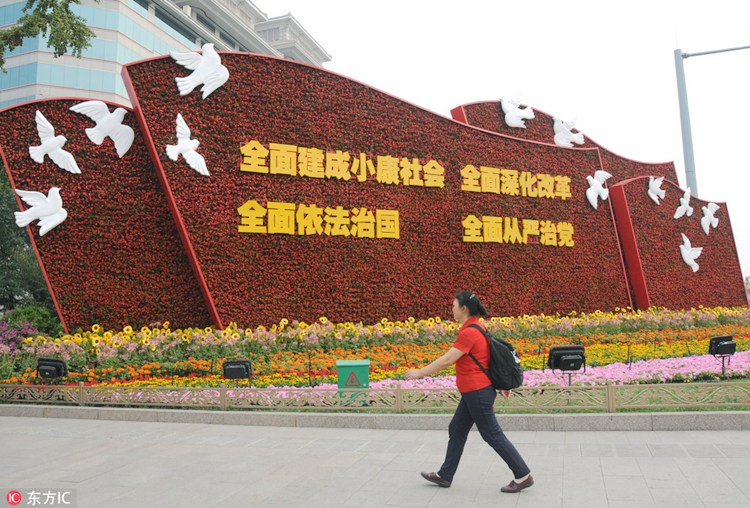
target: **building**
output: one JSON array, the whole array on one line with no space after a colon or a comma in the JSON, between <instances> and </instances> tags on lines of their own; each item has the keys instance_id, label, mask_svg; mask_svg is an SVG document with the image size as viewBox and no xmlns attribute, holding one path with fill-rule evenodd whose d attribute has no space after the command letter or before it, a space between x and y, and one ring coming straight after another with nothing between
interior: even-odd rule
<instances>
[{"instance_id":1,"label":"building","mask_svg":"<svg viewBox=\"0 0 750 508\"><path fill-rule=\"evenodd\" d=\"M26 40L22 46L6 54L5 74L0 73L0 108L31 100L55 97L84 97L131 105L121 75L123 65L138 60L167 54L171 51L196 51L206 42L214 43L216 50L232 50L272 55L319 66L330 60L330 56L296 20L291 14L270 18L248 0L99 0L82 0L79 5L72 5L72 11L86 19L95 36L80 58L68 54L55 58L43 35ZM0 29L13 25L21 16L26 0L0 0Z\"/></svg>"}]
</instances>

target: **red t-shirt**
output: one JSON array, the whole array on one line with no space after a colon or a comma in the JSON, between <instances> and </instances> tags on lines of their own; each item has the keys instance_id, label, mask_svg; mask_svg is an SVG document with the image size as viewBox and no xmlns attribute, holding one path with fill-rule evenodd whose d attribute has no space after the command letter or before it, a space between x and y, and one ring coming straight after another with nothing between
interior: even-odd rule
<instances>
[{"instance_id":1,"label":"red t-shirt","mask_svg":"<svg viewBox=\"0 0 750 508\"><path fill-rule=\"evenodd\" d=\"M491 385L490 379L485 374L468 354L470 351L485 368L489 365L489 348L487 340L481 331L468 325L477 324L481 327L485 328L476 317L471 317L460 327L453 347L465 353L455 364L456 372L456 382L458 390L462 393L481 389Z\"/></svg>"}]
</instances>

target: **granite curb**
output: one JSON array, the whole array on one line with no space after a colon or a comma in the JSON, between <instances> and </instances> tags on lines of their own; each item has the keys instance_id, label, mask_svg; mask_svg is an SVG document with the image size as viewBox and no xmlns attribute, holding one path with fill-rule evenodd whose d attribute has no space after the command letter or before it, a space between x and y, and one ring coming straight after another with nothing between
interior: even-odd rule
<instances>
[{"instance_id":1,"label":"granite curb","mask_svg":"<svg viewBox=\"0 0 750 508\"><path fill-rule=\"evenodd\" d=\"M314 412L224 411L62 406L18 404L0 404L0 416L63 418L126 421L261 426L413 430L446 430L452 414L334 413ZM694 412L559 414L512 414L498 413L499 420L504 430L513 431L669 431L750 430L750 411Z\"/></svg>"}]
</instances>

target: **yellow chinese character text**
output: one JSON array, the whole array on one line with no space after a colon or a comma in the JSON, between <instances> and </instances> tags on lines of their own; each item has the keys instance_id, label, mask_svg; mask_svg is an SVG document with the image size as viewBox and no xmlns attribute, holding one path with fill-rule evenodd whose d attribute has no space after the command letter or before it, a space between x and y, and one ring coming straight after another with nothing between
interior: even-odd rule
<instances>
[{"instance_id":1,"label":"yellow chinese character text","mask_svg":"<svg viewBox=\"0 0 750 508\"><path fill-rule=\"evenodd\" d=\"M252 140L240 148L243 157L240 167L241 171L266 174L270 172L267 165L267 158L269 151L261 144L256 140Z\"/></svg>"},{"instance_id":2,"label":"yellow chinese character text","mask_svg":"<svg viewBox=\"0 0 750 508\"><path fill-rule=\"evenodd\" d=\"M480 168L481 178L481 188L483 193L489 193L500 194L500 170L497 168L481 166Z\"/></svg>"},{"instance_id":3,"label":"yellow chinese character text","mask_svg":"<svg viewBox=\"0 0 750 508\"><path fill-rule=\"evenodd\" d=\"M240 207L237 210L241 217L240 225L238 227L238 232L243 233L266 233L267 229L263 222L267 212L266 209L255 200L249 200Z\"/></svg>"},{"instance_id":4,"label":"yellow chinese character text","mask_svg":"<svg viewBox=\"0 0 750 508\"><path fill-rule=\"evenodd\" d=\"M269 166L271 174L282 174L295 176L297 172L297 146L285 144L269 143L270 157Z\"/></svg>"},{"instance_id":5,"label":"yellow chinese character text","mask_svg":"<svg viewBox=\"0 0 750 508\"><path fill-rule=\"evenodd\" d=\"M461 170L462 182L461 186L461 190L471 192L481 192L481 187L479 182L481 174L473 165L467 165Z\"/></svg>"},{"instance_id":6,"label":"yellow chinese character text","mask_svg":"<svg viewBox=\"0 0 750 508\"><path fill-rule=\"evenodd\" d=\"M481 220L474 215L469 215L463 219L462 224L464 228L463 242L483 242L484 240L482 233L482 228L483 224Z\"/></svg>"},{"instance_id":7,"label":"yellow chinese character text","mask_svg":"<svg viewBox=\"0 0 750 508\"><path fill-rule=\"evenodd\" d=\"M298 173L300 177L321 178L325 177L325 155L322 150L315 148L300 147L298 151Z\"/></svg>"},{"instance_id":8,"label":"yellow chinese character text","mask_svg":"<svg viewBox=\"0 0 750 508\"><path fill-rule=\"evenodd\" d=\"M399 214L398 210L376 210L376 238L389 238L400 239L400 233Z\"/></svg>"}]
</instances>

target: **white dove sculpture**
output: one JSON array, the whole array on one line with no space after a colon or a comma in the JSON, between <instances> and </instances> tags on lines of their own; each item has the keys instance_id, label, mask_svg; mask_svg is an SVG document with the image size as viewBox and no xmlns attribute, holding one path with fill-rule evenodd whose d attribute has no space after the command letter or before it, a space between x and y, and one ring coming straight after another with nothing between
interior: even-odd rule
<instances>
[{"instance_id":1,"label":"white dove sculpture","mask_svg":"<svg viewBox=\"0 0 750 508\"><path fill-rule=\"evenodd\" d=\"M520 108L520 99L513 98L515 99L501 99L501 106L505 115L504 118L507 125L511 127L526 129L526 126L524 120L529 119L534 119L535 117L533 110L531 107Z\"/></svg>"},{"instance_id":2,"label":"white dove sculpture","mask_svg":"<svg viewBox=\"0 0 750 508\"><path fill-rule=\"evenodd\" d=\"M703 216L701 220L701 224L702 228L706 235L708 235L711 227L717 228L719 220L713 215L720 209L719 205L712 203L708 203L707 205L702 207Z\"/></svg>"},{"instance_id":3,"label":"white dove sculpture","mask_svg":"<svg viewBox=\"0 0 750 508\"><path fill-rule=\"evenodd\" d=\"M586 197L588 201L595 210L598 206L598 199L605 200L607 199L609 194L608 189L603 186L604 182L613 176L611 174L603 170L599 170L595 172L594 176L587 176L586 179L589 184L589 187L586 191Z\"/></svg>"},{"instance_id":4,"label":"white dove sculpture","mask_svg":"<svg viewBox=\"0 0 750 508\"><path fill-rule=\"evenodd\" d=\"M693 272L697 272L699 269L699 265L694 261L701 255L703 248L701 247L697 247L693 248L690 241L686 235L682 233L683 244L680 247L681 255L683 260L686 264L692 268Z\"/></svg>"},{"instance_id":5,"label":"white dove sculpture","mask_svg":"<svg viewBox=\"0 0 750 508\"><path fill-rule=\"evenodd\" d=\"M170 52L171 57L180 65L193 72L188 76L175 78L180 95L187 95L197 86L202 84L202 98L205 99L214 91L224 84L229 79L229 72L227 68L221 64L221 59L218 53L216 52L212 43L207 43L202 46L202 55L195 52L184 53Z\"/></svg>"},{"instance_id":6,"label":"white dove sculpture","mask_svg":"<svg viewBox=\"0 0 750 508\"><path fill-rule=\"evenodd\" d=\"M62 149L68 139L61 135L55 136L55 129L38 109L35 116L38 133L42 144L38 146L30 146L29 151L31 158L36 162L42 164L46 154L57 166L74 174L80 174L81 172L72 154Z\"/></svg>"},{"instance_id":7,"label":"white dove sculpture","mask_svg":"<svg viewBox=\"0 0 750 508\"><path fill-rule=\"evenodd\" d=\"M60 189L57 187L52 187L48 192L47 197L42 192L17 190L15 191L30 208L24 211L14 213L17 227L25 227L33 221L38 219L40 228L39 235L43 236L48 232L63 222L67 217L67 212L63 207L62 199L60 195Z\"/></svg>"},{"instance_id":8,"label":"white dove sculpture","mask_svg":"<svg viewBox=\"0 0 750 508\"><path fill-rule=\"evenodd\" d=\"M196 150L200 144L198 140L190 139L191 132L181 114L178 114L176 120L177 145L166 145L166 152L169 158L175 162L181 154L188 165L202 175L209 176L209 172L203 156L199 154Z\"/></svg>"},{"instance_id":9,"label":"white dove sculpture","mask_svg":"<svg viewBox=\"0 0 750 508\"><path fill-rule=\"evenodd\" d=\"M689 186L683 195L679 200L680 204L676 210L673 218L676 219L681 218L683 215L692 216L693 208L689 204L691 197L691 190Z\"/></svg>"},{"instance_id":10,"label":"white dove sculpture","mask_svg":"<svg viewBox=\"0 0 750 508\"><path fill-rule=\"evenodd\" d=\"M572 130L575 125L575 121L564 121L558 118L554 118L553 128L555 133L554 137L554 141L557 146L572 148L574 143L580 145L584 144L584 137L582 133L573 133Z\"/></svg>"},{"instance_id":11,"label":"white dove sculpture","mask_svg":"<svg viewBox=\"0 0 750 508\"><path fill-rule=\"evenodd\" d=\"M87 116L97 123L95 127L84 129L88 137L95 145L101 145L106 137L110 137L114 143L118 156L121 158L125 155L132 145L134 140L134 132L132 128L122 123L124 118L127 113L126 109L119 107L110 113L108 106L102 101L90 100L71 106L70 110Z\"/></svg>"},{"instance_id":12,"label":"white dove sculpture","mask_svg":"<svg viewBox=\"0 0 750 508\"><path fill-rule=\"evenodd\" d=\"M647 194L658 206L660 203L660 199L664 199L666 192L661 186L664 179L664 177L656 178L649 176L649 181Z\"/></svg>"}]
</instances>

